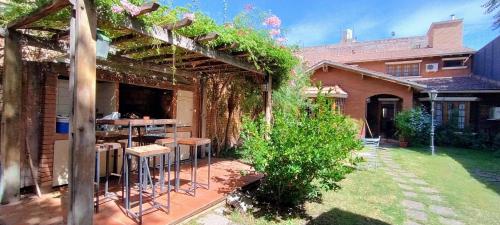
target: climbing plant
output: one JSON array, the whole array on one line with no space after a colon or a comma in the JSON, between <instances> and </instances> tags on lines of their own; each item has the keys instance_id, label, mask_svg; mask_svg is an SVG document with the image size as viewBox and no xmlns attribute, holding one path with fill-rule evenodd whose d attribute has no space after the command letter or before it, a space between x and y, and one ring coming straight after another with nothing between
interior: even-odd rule
<instances>
[{"instance_id":1,"label":"climbing plant","mask_svg":"<svg viewBox=\"0 0 500 225\"><path fill-rule=\"evenodd\" d=\"M281 21L277 16L267 12L258 11L255 7L246 6L244 11L236 16L232 21L227 21L223 24L218 24L215 20L199 10L193 10L192 6L173 6L171 2L160 6L158 10L150 13L138 16L137 20L147 27L162 26L174 23L184 18L189 18L194 20L192 25L174 31L174 33L190 37L195 37L215 32L220 36L216 39L203 44L209 47L228 46L234 45L233 52L248 52L247 59L260 69L271 75L276 87L289 78L291 69L297 64L297 60L293 53L293 48L284 45L285 40L280 29ZM120 29L120 25L130 16L136 15L140 9L139 7L147 1L143 0L96 0L97 14L100 22L99 27L110 37L117 37L129 32L125 29ZM13 0L0 14L0 25L4 26L9 22L29 13L42 5L47 4L51 0L36 0L32 1L18 0ZM69 8L49 16L37 22L33 26L57 29L67 29L70 13ZM119 45L120 49L135 47L139 44L155 44L155 40L151 39L141 42L126 43ZM157 52L170 50L159 49ZM141 55L134 55L134 57L141 57Z\"/></svg>"}]
</instances>

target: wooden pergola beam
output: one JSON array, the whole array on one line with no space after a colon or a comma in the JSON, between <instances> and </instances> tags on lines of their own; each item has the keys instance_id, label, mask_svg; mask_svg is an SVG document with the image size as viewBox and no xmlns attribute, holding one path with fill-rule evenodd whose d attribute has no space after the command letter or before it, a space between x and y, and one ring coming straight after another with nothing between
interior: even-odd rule
<instances>
[{"instance_id":1,"label":"wooden pergola beam","mask_svg":"<svg viewBox=\"0 0 500 225\"><path fill-rule=\"evenodd\" d=\"M40 7L27 15L8 23L7 28L10 29L16 29L23 28L41 19L62 9L70 5L70 1L68 0L53 0L45 5Z\"/></svg>"},{"instance_id":2,"label":"wooden pergola beam","mask_svg":"<svg viewBox=\"0 0 500 225\"><path fill-rule=\"evenodd\" d=\"M164 28L168 30L174 30L189 26L193 23L193 20L189 18L185 18L179 21L174 22L176 23L166 25L162 28Z\"/></svg>"},{"instance_id":3,"label":"wooden pergola beam","mask_svg":"<svg viewBox=\"0 0 500 225\"><path fill-rule=\"evenodd\" d=\"M163 54L150 56L144 57L139 59L139 60L144 61L159 60L157 59L163 60L167 58L172 58L173 56L173 54L169 53L165 54Z\"/></svg>"},{"instance_id":4,"label":"wooden pergola beam","mask_svg":"<svg viewBox=\"0 0 500 225\"><path fill-rule=\"evenodd\" d=\"M135 33L130 33L132 34L128 34L117 37L112 39L111 44L114 45L120 44L134 39L138 37L137 36Z\"/></svg>"},{"instance_id":5,"label":"wooden pergola beam","mask_svg":"<svg viewBox=\"0 0 500 225\"><path fill-rule=\"evenodd\" d=\"M217 51L201 45L189 38L179 35L172 33L172 31L163 29L163 28L156 26L149 28L144 27L137 21L133 19L123 21L122 26L139 33L165 42L179 47L191 52L192 52L211 58L213 58L226 63L242 69L254 72L258 74L265 74L261 70L256 68L255 65L236 59L232 56L222 52Z\"/></svg>"},{"instance_id":6,"label":"wooden pergola beam","mask_svg":"<svg viewBox=\"0 0 500 225\"><path fill-rule=\"evenodd\" d=\"M116 52L116 55L124 55L138 53L153 49L154 48L161 48L170 46L169 44L163 43L159 45L158 44L148 45L138 47L129 49L118 50L120 51Z\"/></svg>"},{"instance_id":7,"label":"wooden pergola beam","mask_svg":"<svg viewBox=\"0 0 500 225\"><path fill-rule=\"evenodd\" d=\"M137 17L151 12L156 11L159 7L160 5L158 3L154 2L151 3L147 3L139 7L141 8L139 13L135 15L133 15L133 17Z\"/></svg>"},{"instance_id":8,"label":"wooden pergola beam","mask_svg":"<svg viewBox=\"0 0 500 225\"><path fill-rule=\"evenodd\" d=\"M199 36L194 39L197 42L202 43L214 40L218 38L219 36L219 34L215 33L207 33L209 34L201 35Z\"/></svg>"}]
</instances>

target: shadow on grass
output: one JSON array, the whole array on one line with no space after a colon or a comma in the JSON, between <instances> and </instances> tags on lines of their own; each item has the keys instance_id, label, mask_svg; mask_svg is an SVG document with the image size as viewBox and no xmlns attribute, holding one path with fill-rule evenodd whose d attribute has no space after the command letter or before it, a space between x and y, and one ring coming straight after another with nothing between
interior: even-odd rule
<instances>
[{"instance_id":1,"label":"shadow on grass","mask_svg":"<svg viewBox=\"0 0 500 225\"><path fill-rule=\"evenodd\" d=\"M466 169L470 176L486 186L489 189L494 191L500 195L500 159L494 156L493 152L491 152L480 150L445 147L436 147L436 154L439 156L447 156L451 158L462 165L463 168ZM404 149L409 150L430 156L430 152L424 147L411 147Z\"/></svg>"},{"instance_id":2,"label":"shadow on grass","mask_svg":"<svg viewBox=\"0 0 500 225\"><path fill-rule=\"evenodd\" d=\"M376 219L357 214L339 209L336 208L324 213L313 219L308 222L307 225L329 225L333 224L340 225L389 225L389 223Z\"/></svg>"}]
</instances>

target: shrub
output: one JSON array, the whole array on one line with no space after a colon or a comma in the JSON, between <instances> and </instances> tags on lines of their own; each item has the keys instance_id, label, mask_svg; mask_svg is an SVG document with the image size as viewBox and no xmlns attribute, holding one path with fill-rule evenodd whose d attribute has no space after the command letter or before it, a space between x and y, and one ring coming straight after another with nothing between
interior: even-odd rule
<instances>
[{"instance_id":1,"label":"shrub","mask_svg":"<svg viewBox=\"0 0 500 225\"><path fill-rule=\"evenodd\" d=\"M338 183L350 169L347 165L350 154L353 150L361 148L361 144L357 138L358 131L355 123L350 119L334 111L330 100L320 96L314 102L308 101L301 96L301 88L294 81L294 85L283 87L272 95L275 99L273 110L273 124L268 128L262 119L254 121L245 118L242 133L243 143L242 150L243 154L253 165L256 171L263 173L265 177L258 191L260 199L270 203L285 206L296 206L308 200L318 197L321 189L332 189L338 187Z\"/></svg>"},{"instance_id":2,"label":"shrub","mask_svg":"<svg viewBox=\"0 0 500 225\"><path fill-rule=\"evenodd\" d=\"M395 125L399 136L406 139L413 145L419 145L427 143L429 139L431 120L430 114L420 107L412 109L400 112L396 115L395 120Z\"/></svg>"}]
</instances>

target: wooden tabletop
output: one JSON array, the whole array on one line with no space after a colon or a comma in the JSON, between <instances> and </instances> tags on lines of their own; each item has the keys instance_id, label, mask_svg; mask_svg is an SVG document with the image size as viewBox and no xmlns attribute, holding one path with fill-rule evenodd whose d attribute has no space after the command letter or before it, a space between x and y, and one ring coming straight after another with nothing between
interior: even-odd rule
<instances>
[{"instance_id":1,"label":"wooden tabletop","mask_svg":"<svg viewBox=\"0 0 500 225\"><path fill-rule=\"evenodd\" d=\"M156 144L152 144L150 145L140 146L128 148L126 148L126 153L141 157L152 156L169 153L172 150L168 147Z\"/></svg>"},{"instance_id":2,"label":"wooden tabletop","mask_svg":"<svg viewBox=\"0 0 500 225\"><path fill-rule=\"evenodd\" d=\"M173 125L178 123L175 119L97 119L95 124L104 125L113 125L130 126L128 125L135 126L158 125Z\"/></svg>"}]
</instances>

